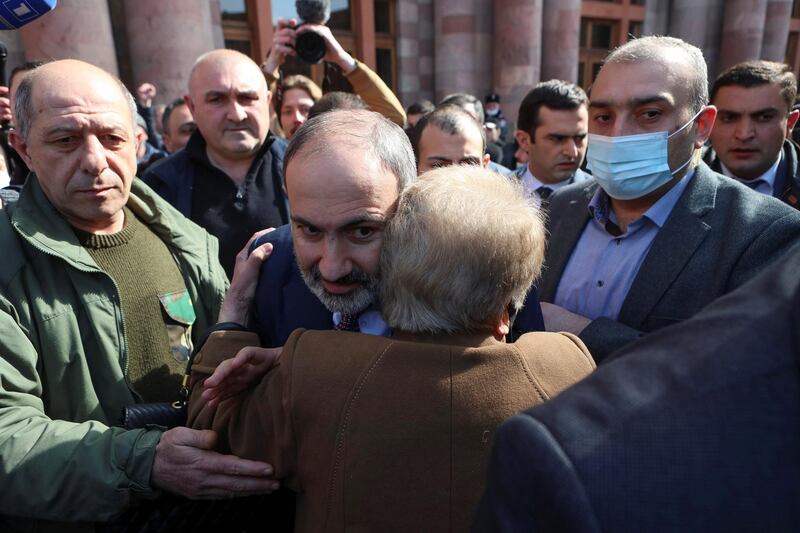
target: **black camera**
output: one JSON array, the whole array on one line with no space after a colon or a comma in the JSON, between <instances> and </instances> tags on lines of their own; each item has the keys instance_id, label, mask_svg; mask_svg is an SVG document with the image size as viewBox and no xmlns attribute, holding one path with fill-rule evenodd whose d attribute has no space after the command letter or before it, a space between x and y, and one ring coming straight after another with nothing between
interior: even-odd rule
<instances>
[{"instance_id":1,"label":"black camera","mask_svg":"<svg viewBox=\"0 0 800 533\"><path fill-rule=\"evenodd\" d=\"M297 36L295 43L295 50L299 58L308 63L314 64L319 63L327 52L327 45L325 39L320 35L313 31L308 31ZM330 16L330 4L329 0L296 0L295 4L298 15L304 23L299 25L294 29L299 29L305 24L325 24Z\"/></svg>"},{"instance_id":2,"label":"black camera","mask_svg":"<svg viewBox=\"0 0 800 533\"><path fill-rule=\"evenodd\" d=\"M320 62L327 52L327 45L325 39L320 35L313 31L308 31L297 36L295 43L295 50L299 58L308 63L315 64ZM298 25L295 29L299 29L303 25Z\"/></svg>"}]
</instances>

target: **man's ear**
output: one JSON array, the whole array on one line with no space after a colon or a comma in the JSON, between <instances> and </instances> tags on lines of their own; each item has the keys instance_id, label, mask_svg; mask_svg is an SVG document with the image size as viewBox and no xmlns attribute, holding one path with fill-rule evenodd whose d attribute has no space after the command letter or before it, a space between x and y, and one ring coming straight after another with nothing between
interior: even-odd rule
<instances>
[{"instance_id":1,"label":"man's ear","mask_svg":"<svg viewBox=\"0 0 800 533\"><path fill-rule=\"evenodd\" d=\"M527 153L529 151L529 147L532 142L531 138L529 133L522 130L517 129L515 132L515 137L519 146Z\"/></svg>"},{"instance_id":2,"label":"man's ear","mask_svg":"<svg viewBox=\"0 0 800 533\"><path fill-rule=\"evenodd\" d=\"M9 133L9 140L11 144L14 149L22 158L28 168L33 169L32 161L28 152L28 148L27 144L15 130L11 130Z\"/></svg>"},{"instance_id":3,"label":"man's ear","mask_svg":"<svg viewBox=\"0 0 800 533\"><path fill-rule=\"evenodd\" d=\"M697 126L694 145L696 149L702 148L710 136L712 131L718 109L712 105L708 105L700 112L695 120Z\"/></svg>"},{"instance_id":4,"label":"man's ear","mask_svg":"<svg viewBox=\"0 0 800 533\"><path fill-rule=\"evenodd\" d=\"M482 168L487 168L491 159L490 155L488 154L484 154L481 163Z\"/></svg>"},{"instance_id":5,"label":"man's ear","mask_svg":"<svg viewBox=\"0 0 800 533\"><path fill-rule=\"evenodd\" d=\"M798 119L800 116L800 110L795 110L790 112L788 118L787 122L787 126L786 137L791 137L792 131L797 123Z\"/></svg>"},{"instance_id":6,"label":"man's ear","mask_svg":"<svg viewBox=\"0 0 800 533\"><path fill-rule=\"evenodd\" d=\"M184 95L184 101L188 107L193 116L194 116L195 111L195 107L192 99L191 96L187 94L188 95Z\"/></svg>"},{"instance_id":7,"label":"man's ear","mask_svg":"<svg viewBox=\"0 0 800 533\"><path fill-rule=\"evenodd\" d=\"M507 309L505 309L499 318L498 322L495 326L494 331L494 335L497 340L503 340L505 336L509 335L510 329L510 317L509 313Z\"/></svg>"}]
</instances>

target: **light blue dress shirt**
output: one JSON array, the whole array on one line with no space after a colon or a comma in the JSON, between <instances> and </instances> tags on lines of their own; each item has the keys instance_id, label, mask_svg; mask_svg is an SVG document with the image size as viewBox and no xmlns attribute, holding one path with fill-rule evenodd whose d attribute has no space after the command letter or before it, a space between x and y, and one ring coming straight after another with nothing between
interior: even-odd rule
<instances>
[{"instance_id":1,"label":"light blue dress shirt","mask_svg":"<svg viewBox=\"0 0 800 533\"><path fill-rule=\"evenodd\" d=\"M593 320L602 316L616 320L629 290L658 232L664 224L694 175L693 168L678 183L639 218L629 224L625 233L619 233L616 216L611 209L609 197L602 189L598 187L588 207L591 217L575 247L562 275L555 296L554 303L568 310Z\"/></svg>"},{"instance_id":2,"label":"light blue dress shirt","mask_svg":"<svg viewBox=\"0 0 800 533\"><path fill-rule=\"evenodd\" d=\"M358 316L359 331L364 334L387 337L391 335L391 329L386 323L378 310L370 307ZM332 320L335 327L341 322L341 312L333 312Z\"/></svg>"},{"instance_id":3,"label":"light blue dress shirt","mask_svg":"<svg viewBox=\"0 0 800 533\"><path fill-rule=\"evenodd\" d=\"M744 184L756 191L770 196L774 196L774 190L777 172L783 157L783 152L781 149L776 160L770 168L760 176L752 180L745 180L738 177L733 173L720 160L721 173L729 177L731 177Z\"/></svg>"}]
</instances>

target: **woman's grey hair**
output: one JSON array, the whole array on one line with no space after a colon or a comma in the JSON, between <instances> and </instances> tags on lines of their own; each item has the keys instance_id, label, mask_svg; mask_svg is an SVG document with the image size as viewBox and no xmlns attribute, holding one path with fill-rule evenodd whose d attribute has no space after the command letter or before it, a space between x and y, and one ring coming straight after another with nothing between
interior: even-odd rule
<instances>
[{"instance_id":1,"label":"woman's grey hair","mask_svg":"<svg viewBox=\"0 0 800 533\"><path fill-rule=\"evenodd\" d=\"M404 331L420 333L446 333L493 330L508 305L520 309L530 287L540 273L544 258L545 234L541 211L534 207L524 195L521 185L491 171L475 166L451 166L424 173L401 194L397 213L386 226L380 266L380 290L383 315L390 326Z\"/></svg>"},{"instance_id":2,"label":"woman's grey hair","mask_svg":"<svg viewBox=\"0 0 800 533\"><path fill-rule=\"evenodd\" d=\"M40 73L40 69L38 68L31 71L22 78L16 92L15 99L15 109L16 129L21 138L27 142L33 115L33 86ZM125 99L131 114L131 127L133 132L135 128L137 113L136 103L133 96L120 79L108 74L118 85Z\"/></svg>"},{"instance_id":3,"label":"woman's grey hair","mask_svg":"<svg viewBox=\"0 0 800 533\"><path fill-rule=\"evenodd\" d=\"M366 110L345 109L326 112L309 119L299 128L290 141L284 157L283 166L285 176L289 163L302 152L312 151L324 153L336 146L352 146L356 150L362 150L363 155L370 154L377 158L383 168L391 172L397 178L398 192L416 179L416 169L414 156L408 136L401 128L378 113Z\"/></svg>"},{"instance_id":4,"label":"woman's grey hair","mask_svg":"<svg viewBox=\"0 0 800 533\"><path fill-rule=\"evenodd\" d=\"M706 62L700 49L678 38L663 36L645 36L637 39L633 39L613 50L607 57L604 63L628 63L652 61L660 58L665 48L674 53L683 54L693 74L689 80L689 93L692 115L697 113L709 102L708 76Z\"/></svg>"}]
</instances>

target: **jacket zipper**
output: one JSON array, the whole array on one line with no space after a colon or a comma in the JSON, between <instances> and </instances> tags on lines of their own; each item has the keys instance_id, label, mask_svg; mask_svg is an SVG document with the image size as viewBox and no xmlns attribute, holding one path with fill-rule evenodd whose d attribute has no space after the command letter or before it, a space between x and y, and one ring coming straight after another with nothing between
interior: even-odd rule
<instances>
[{"instance_id":1,"label":"jacket zipper","mask_svg":"<svg viewBox=\"0 0 800 533\"><path fill-rule=\"evenodd\" d=\"M140 395L133 389L129 381L128 374L128 347L127 340L124 328L124 318L119 295L120 291L117 283L110 275L99 269L87 269L74 264L69 263L65 258L50 251L40 246L37 242L26 235L19 229L15 223L11 223L15 230L23 240L42 253L57 259L68 263L77 270L86 273L97 274L101 274L107 277L113 284L115 291L112 300L116 309L119 313L120 319L117 325L117 330L119 335L122 340L122 356L123 376L125 380L127 388L135 399L141 399Z\"/></svg>"}]
</instances>

